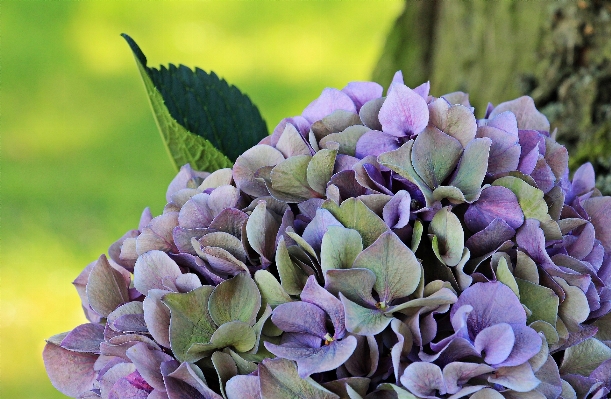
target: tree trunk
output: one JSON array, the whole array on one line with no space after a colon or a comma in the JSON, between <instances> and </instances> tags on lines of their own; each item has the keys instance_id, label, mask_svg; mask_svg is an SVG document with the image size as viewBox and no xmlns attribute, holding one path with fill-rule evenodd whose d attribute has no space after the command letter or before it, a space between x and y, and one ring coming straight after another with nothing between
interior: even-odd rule
<instances>
[{"instance_id":1,"label":"tree trunk","mask_svg":"<svg viewBox=\"0 0 611 399\"><path fill-rule=\"evenodd\" d=\"M558 128L557 139L569 149L572 170L583 162L591 161L598 175L597 185L605 194L611 193L611 0L560 0L552 2L533 1L447 0L406 0L405 9L397 20L387 39L382 56L374 72L374 80L387 85L396 70L402 69L406 84L413 87L427 80L431 80L431 92L437 95L458 90L469 92L472 105L476 107L476 116L482 117L488 101L498 103L527 94L534 98L536 105L549 119L553 128Z\"/></svg>"}]
</instances>

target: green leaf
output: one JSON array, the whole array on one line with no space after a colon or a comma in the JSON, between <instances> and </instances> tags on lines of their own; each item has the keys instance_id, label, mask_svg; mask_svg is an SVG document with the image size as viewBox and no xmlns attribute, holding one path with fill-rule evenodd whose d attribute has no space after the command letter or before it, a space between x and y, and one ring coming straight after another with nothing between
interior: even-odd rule
<instances>
[{"instance_id":1,"label":"green leaf","mask_svg":"<svg viewBox=\"0 0 611 399\"><path fill-rule=\"evenodd\" d=\"M298 374L295 362L285 359L278 358L273 360L269 359L264 360L259 366L259 374L262 399L298 399L302 398L313 399L338 399L340 397L321 386L309 377L302 379Z\"/></svg>"},{"instance_id":2,"label":"green leaf","mask_svg":"<svg viewBox=\"0 0 611 399\"><path fill-rule=\"evenodd\" d=\"M346 228L339 226L329 226L323 237L322 241L320 259L321 257L321 268L323 272L332 269L349 269L358 255L363 249L363 244L360 234L355 230Z\"/></svg>"},{"instance_id":3,"label":"green leaf","mask_svg":"<svg viewBox=\"0 0 611 399\"><path fill-rule=\"evenodd\" d=\"M560 374L578 374L583 376L587 376L603 362L611 358L611 349L606 345L597 339L590 338L580 343L566 349L560 369Z\"/></svg>"},{"instance_id":4,"label":"green leaf","mask_svg":"<svg viewBox=\"0 0 611 399\"><path fill-rule=\"evenodd\" d=\"M234 161L239 155L256 144L268 134L266 125L257 108L252 103L249 98L234 86L230 86L226 81L218 78L213 71L209 74L196 67L195 72L183 65L177 67L170 64L169 69L162 66L158 69L148 67L146 58L134 40L124 33L124 38L132 49L152 106L158 124L165 142L177 164L182 164L185 158L193 158L200 162L190 163L195 168L202 170L202 164L206 164L206 170L210 171L230 166L230 162L222 153ZM188 146L186 141L188 136L193 136ZM218 167L219 163L225 166Z\"/></svg>"},{"instance_id":5,"label":"green leaf","mask_svg":"<svg viewBox=\"0 0 611 399\"><path fill-rule=\"evenodd\" d=\"M360 233L363 240L364 247L371 245L383 233L389 229L385 222L365 205L361 200L353 198L347 198L339 207L335 202L328 200L323 203L322 208L329 210L338 221L342 223L345 227L353 229Z\"/></svg>"},{"instance_id":6,"label":"green leaf","mask_svg":"<svg viewBox=\"0 0 611 399\"><path fill-rule=\"evenodd\" d=\"M256 316L261 306L261 297L257 285L247 273L240 273L234 277L224 281L215 287L210 297L207 307L211 317L219 325L233 321L241 321L251 326L255 323Z\"/></svg>"},{"instance_id":7,"label":"green leaf","mask_svg":"<svg viewBox=\"0 0 611 399\"><path fill-rule=\"evenodd\" d=\"M555 327L558 314L559 299L551 289L538 285L522 279L516 278L516 282L519 289L520 297L520 301L533 313L526 322L530 323L537 320L541 320L546 322Z\"/></svg>"},{"instance_id":8,"label":"green leaf","mask_svg":"<svg viewBox=\"0 0 611 399\"><path fill-rule=\"evenodd\" d=\"M211 286L203 286L188 293L170 293L165 295L162 300L170 309L171 314L170 323L170 341L173 354L180 361L188 361L187 353L190 347L194 344L209 342L217 327L207 311L209 298L214 288ZM195 359L188 359L191 361L197 360Z\"/></svg>"}]
</instances>

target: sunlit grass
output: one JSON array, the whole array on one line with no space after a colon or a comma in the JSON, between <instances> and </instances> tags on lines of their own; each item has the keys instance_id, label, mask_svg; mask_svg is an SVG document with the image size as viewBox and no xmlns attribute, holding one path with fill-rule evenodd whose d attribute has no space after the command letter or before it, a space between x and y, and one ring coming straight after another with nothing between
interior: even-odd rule
<instances>
[{"instance_id":1,"label":"sunlit grass","mask_svg":"<svg viewBox=\"0 0 611 399\"><path fill-rule=\"evenodd\" d=\"M85 321L71 280L125 231L136 226L143 207L150 206L157 215L163 208L165 188L174 174L161 143L131 54L119 33L129 33L141 46L152 65L172 63L213 70L248 94L259 107L271 130L282 117L297 114L326 87L343 87L349 80L368 80L387 31L402 5L400 0L379 1L193 1L121 2L117 1L59 2L3 2L0 17L2 40L2 87L0 91L2 148L0 288L0 398L64 398L49 383L42 364L41 353L46 337L68 330Z\"/></svg>"}]
</instances>

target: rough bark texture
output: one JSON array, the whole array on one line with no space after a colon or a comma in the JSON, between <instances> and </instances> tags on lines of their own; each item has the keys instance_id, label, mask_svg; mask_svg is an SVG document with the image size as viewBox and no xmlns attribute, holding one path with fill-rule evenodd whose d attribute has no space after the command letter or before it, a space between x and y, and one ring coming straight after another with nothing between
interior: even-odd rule
<instances>
[{"instance_id":1,"label":"rough bark texture","mask_svg":"<svg viewBox=\"0 0 611 399\"><path fill-rule=\"evenodd\" d=\"M374 72L374 80L387 85L396 70L403 70L406 84L413 86L430 79L432 92L437 95L458 90L468 92L477 116L481 117L488 101L498 103L526 94L531 95L539 108L549 119L553 128L558 128L557 139L569 148L572 170L583 162L592 161L597 173L599 189L611 195L611 0L504 1L476 0L406 0L406 6L388 37L382 56Z\"/></svg>"}]
</instances>

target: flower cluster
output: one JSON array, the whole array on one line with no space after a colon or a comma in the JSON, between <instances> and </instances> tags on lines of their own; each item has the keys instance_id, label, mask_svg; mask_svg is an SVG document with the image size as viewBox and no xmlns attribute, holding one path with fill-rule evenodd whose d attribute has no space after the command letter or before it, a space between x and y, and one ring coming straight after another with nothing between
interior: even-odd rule
<instances>
[{"instance_id":1,"label":"flower cluster","mask_svg":"<svg viewBox=\"0 0 611 399\"><path fill-rule=\"evenodd\" d=\"M351 82L343 90L327 89L298 116L282 120L271 135L238 157L233 168L204 173L184 165L167 190L164 214L154 217L145 209L137 230L131 230L109 248L109 254L88 265L74 282L89 322L49 339L43 354L49 377L56 388L71 397L113 399L238 398L549 398L603 398L611 391L611 199L595 189L593 168L586 163L569 179L567 150L555 141L548 122L528 96L487 108L484 118L477 120L465 92L431 97L428 82L414 89L406 86L399 71L384 96L383 87L373 82Z\"/></svg>"}]
</instances>

